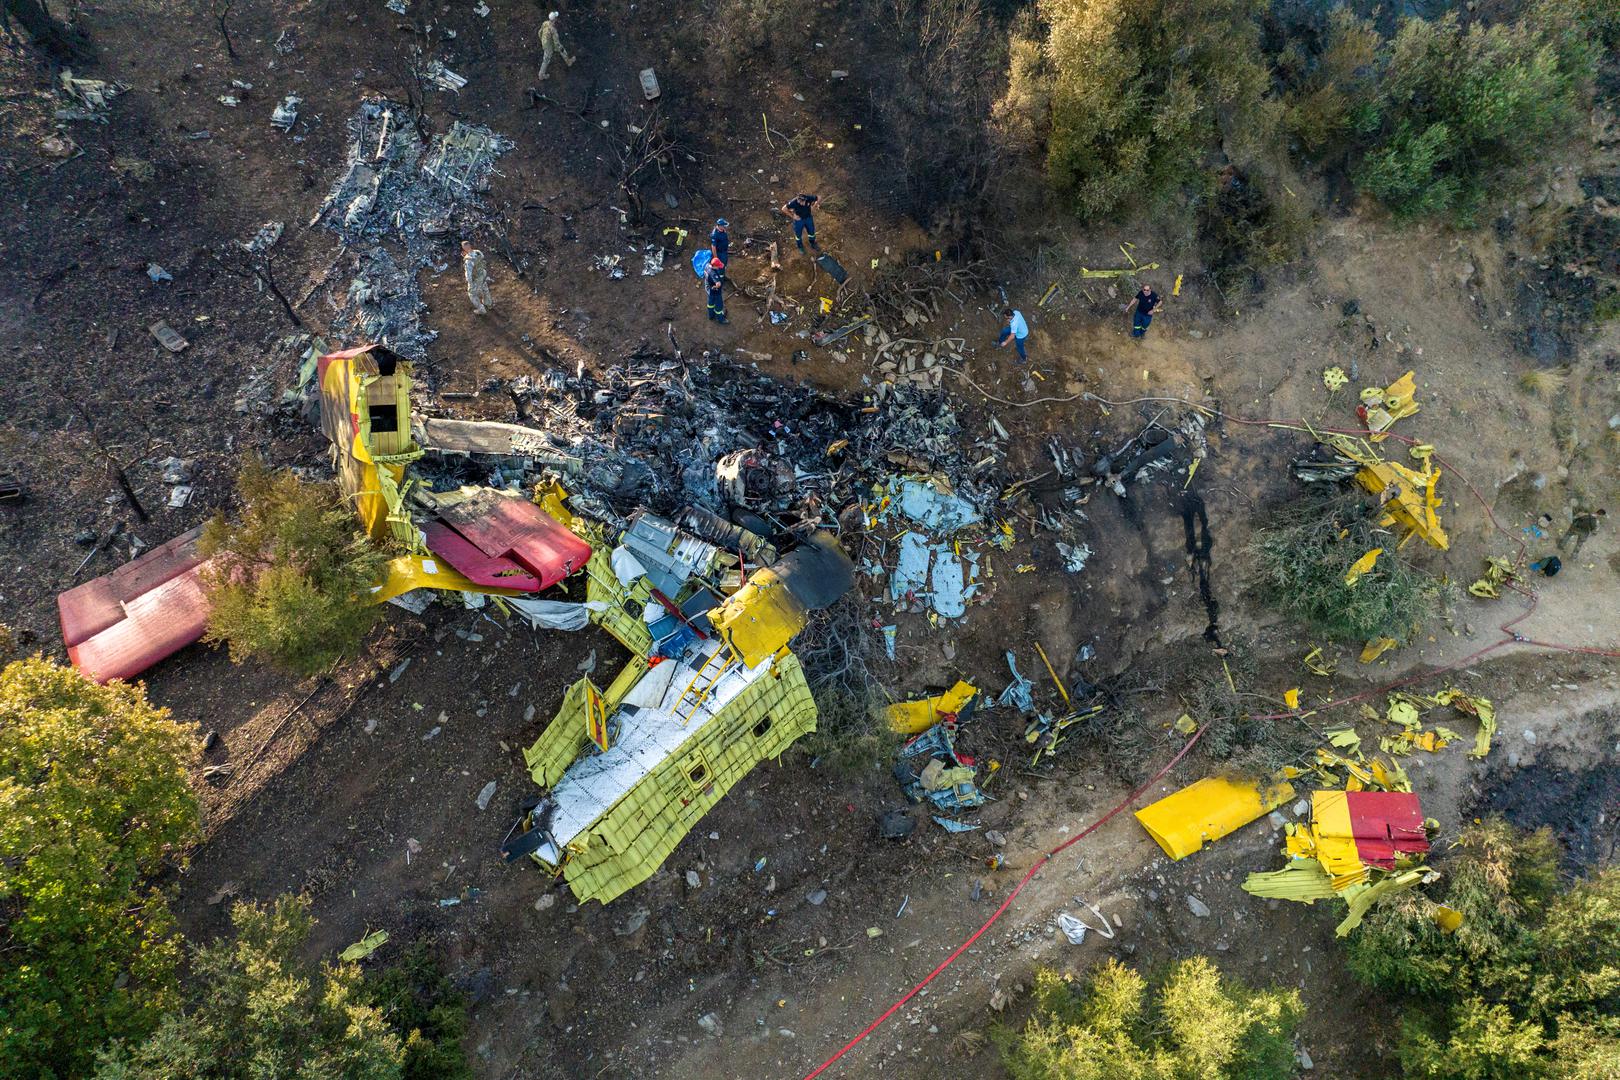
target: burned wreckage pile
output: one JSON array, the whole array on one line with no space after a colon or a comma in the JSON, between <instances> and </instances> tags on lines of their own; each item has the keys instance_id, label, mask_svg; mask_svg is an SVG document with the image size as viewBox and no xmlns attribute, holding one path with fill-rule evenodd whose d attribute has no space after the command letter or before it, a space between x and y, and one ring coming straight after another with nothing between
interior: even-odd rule
<instances>
[{"instance_id":1,"label":"burned wreckage pile","mask_svg":"<svg viewBox=\"0 0 1620 1080\"><path fill-rule=\"evenodd\" d=\"M330 301L335 311L328 331L340 339L388 343L390 348L411 360L420 361L436 333L420 325L425 306L416 277L421 268L443 273L458 261L452 240L468 233L487 219L479 197L487 188L498 158L515 145L485 128L459 122L426 142L409 119L413 112L406 106L380 99L367 99L348 123L350 138L347 166L308 224L321 225L338 235L343 245L333 265L350 255L352 272L343 288L332 288ZM330 271L321 284L337 284Z\"/></svg>"}]
</instances>

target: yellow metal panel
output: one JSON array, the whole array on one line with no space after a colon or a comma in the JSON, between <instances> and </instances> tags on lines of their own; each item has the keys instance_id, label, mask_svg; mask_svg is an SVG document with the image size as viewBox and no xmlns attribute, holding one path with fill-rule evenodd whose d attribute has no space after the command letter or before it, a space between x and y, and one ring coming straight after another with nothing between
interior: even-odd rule
<instances>
[{"instance_id":1,"label":"yellow metal panel","mask_svg":"<svg viewBox=\"0 0 1620 1080\"><path fill-rule=\"evenodd\" d=\"M1344 937L1360 923L1368 910L1376 903L1394 894L1412 889L1422 882L1432 871L1420 868L1385 877L1370 885L1360 886L1347 894L1349 914L1336 928L1336 936Z\"/></svg>"},{"instance_id":2,"label":"yellow metal panel","mask_svg":"<svg viewBox=\"0 0 1620 1080\"><path fill-rule=\"evenodd\" d=\"M788 644L805 625L807 618L805 608L792 594L783 580L768 568L754 573L740 589L708 613L711 622L724 641L741 657L745 665L752 668Z\"/></svg>"},{"instance_id":3,"label":"yellow metal panel","mask_svg":"<svg viewBox=\"0 0 1620 1080\"><path fill-rule=\"evenodd\" d=\"M378 375L376 362L368 352L351 357L338 356L328 364L321 383L323 431L332 444L339 483L355 510L367 535L376 541L391 538L415 547L416 529L401 511L401 486L407 466L421 456L422 450L409 438L411 365L401 361L391 376ZM372 434L372 405L392 404L397 414L397 431Z\"/></svg>"},{"instance_id":4,"label":"yellow metal panel","mask_svg":"<svg viewBox=\"0 0 1620 1080\"><path fill-rule=\"evenodd\" d=\"M390 560L384 581L371 595L372 602L380 603L418 588L426 588L506 596L523 595L522 591L483 586L472 582L442 560L422 555L407 555Z\"/></svg>"},{"instance_id":5,"label":"yellow metal panel","mask_svg":"<svg viewBox=\"0 0 1620 1080\"><path fill-rule=\"evenodd\" d=\"M567 690L557 713L538 738L524 753L525 762L534 781L545 789L555 785L584 748L589 745L585 723L588 693L595 690L588 678L582 678Z\"/></svg>"},{"instance_id":6,"label":"yellow metal panel","mask_svg":"<svg viewBox=\"0 0 1620 1080\"><path fill-rule=\"evenodd\" d=\"M1255 896L1311 903L1318 899L1331 899L1339 896L1327 874L1316 861L1308 860L1295 860L1287 869L1270 872L1251 872L1242 884L1244 890Z\"/></svg>"},{"instance_id":7,"label":"yellow metal panel","mask_svg":"<svg viewBox=\"0 0 1620 1080\"><path fill-rule=\"evenodd\" d=\"M816 708L797 657L785 652L774 662L772 671L747 688L701 727L694 727L691 739L571 843L562 871L577 899L607 903L652 875L704 815L740 780L762 761L777 758L796 738L815 730ZM700 755L710 781L698 789L685 769L695 753Z\"/></svg>"},{"instance_id":8,"label":"yellow metal panel","mask_svg":"<svg viewBox=\"0 0 1620 1080\"><path fill-rule=\"evenodd\" d=\"M897 733L907 735L918 734L937 724L945 714L957 714L977 692L976 688L967 682L959 680L951 689L940 695L922 700L892 704L886 708L885 713L890 728Z\"/></svg>"},{"instance_id":9,"label":"yellow metal panel","mask_svg":"<svg viewBox=\"0 0 1620 1080\"><path fill-rule=\"evenodd\" d=\"M576 516L566 507L566 501L571 495L556 478L546 478L536 485L533 499L547 514L566 527L575 530Z\"/></svg>"},{"instance_id":10,"label":"yellow metal panel","mask_svg":"<svg viewBox=\"0 0 1620 1080\"><path fill-rule=\"evenodd\" d=\"M1383 506L1387 514L1411 533L1419 536L1432 546L1442 550L1449 549L1449 538L1441 526L1436 512L1441 503L1435 489L1442 471L1431 466L1421 474L1396 463L1377 461L1363 466L1355 475L1356 482L1368 492L1385 498ZM1392 491L1393 495L1383 496L1385 491Z\"/></svg>"},{"instance_id":11,"label":"yellow metal panel","mask_svg":"<svg viewBox=\"0 0 1620 1080\"><path fill-rule=\"evenodd\" d=\"M1263 787L1255 783L1219 777L1210 777L1198 781L1136 812L1135 816L1172 860L1178 860L1200 850L1205 843L1217 840L1258 818L1294 796L1293 785L1280 781Z\"/></svg>"},{"instance_id":12,"label":"yellow metal panel","mask_svg":"<svg viewBox=\"0 0 1620 1080\"><path fill-rule=\"evenodd\" d=\"M1317 790L1312 793L1312 834L1315 840L1316 855L1326 872L1335 879L1362 877L1367 871L1356 849L1346 791Z\"/></svg>"}]
</instances>

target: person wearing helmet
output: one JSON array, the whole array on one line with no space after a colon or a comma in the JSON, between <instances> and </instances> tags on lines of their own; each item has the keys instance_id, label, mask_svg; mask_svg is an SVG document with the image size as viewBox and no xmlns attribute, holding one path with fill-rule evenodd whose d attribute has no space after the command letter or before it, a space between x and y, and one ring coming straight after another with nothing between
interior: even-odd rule
<instances>
[{"instance_id":1,"label":"person wearing helmet","mask_svg":"<svg viewBox=\"0 0 1620 1080\"><path fill-rule=\"evenodd\" d=\"M544 82L548 77L548 69L555 55L561 55L566 65L572 66L576 58L565 50L561 42L557 27L560 12L552 11L541 27L540 38L543 50L542 62L539 69L538 79Z\"/></svg>"},{"instance_id":2,"label":"person wearing helmet","mask_svg":"<svg viewBox=\"0 0 1620 1080\"><path fill-rule=\"evenodd\" d=\"M703 281L708 296L708 318L724 325L728 322L724 308L723 289L726 279L724 261L718 258L712 258L704 275Z\"/></svg>"}]
</instances>

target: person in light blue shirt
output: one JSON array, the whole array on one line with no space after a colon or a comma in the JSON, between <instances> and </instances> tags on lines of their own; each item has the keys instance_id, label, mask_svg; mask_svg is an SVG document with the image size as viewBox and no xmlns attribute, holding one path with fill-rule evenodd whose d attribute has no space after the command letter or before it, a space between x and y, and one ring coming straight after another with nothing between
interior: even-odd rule
<instances>
[{"instance_id":1,"label":"person in light blue shirt","mask_svg":"<svg viewBox=\"0 0 1620 1080\"><path fill-rule=\"evenodd\" d=\"M1029 332L1026 320L1020 311L1008 307L1002 312L1006 322L1001 331L997 347L1005 347L1009 340L1013 341L1020 362L1027 361L1027 355L1025 342Z\"/></svg>"}]
</instances>

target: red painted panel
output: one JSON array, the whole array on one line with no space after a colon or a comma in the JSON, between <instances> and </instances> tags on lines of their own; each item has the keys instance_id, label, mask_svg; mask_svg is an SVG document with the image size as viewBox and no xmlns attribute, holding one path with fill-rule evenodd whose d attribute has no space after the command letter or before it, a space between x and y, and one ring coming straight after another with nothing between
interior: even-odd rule
<instances>
[{"instance_id":1,"label":"red painted panel","mask_svg":"<svg viewBox=\"0 0 1620 1080\"><path fill-rule=\"evenodd\" d=\"M202 561L195 548L201 531L200 526L178 536L105 575L58 595L59 618L65 645L76 646L126 618L123 606L177 576L193 569Z\"/></svg>"},{"instance_id":2,"label":"red painted panel","mask_svg":"<svg viewBox=\"0 0 1620 1080\"><path fill-rule=\"evenodd\" d=\"M209 607L199 579L202 564L198 564L122 604L122 619L68 648L70 660L91 679L102 683L115 678L130 679L204 635Z\"/></svg>"},{"instance_id":3,"label":"red painted panel","mask_svg":"<svg viewBox=\"0 0 1620 1080\"><path fill-rule=\"evenodd\" d=\"M1417 794L1401 792L1363 792L1347 792L1347 804L1358 855L1365 864L1388 869L1394 868L1397 852L1420 853L1427 852L1430 846L1424 829L1421 806Z\"/></svg>"},{"instance_id":4,"label":"red painted panel","mask_svg":"<svg viewBox=\"0 0 1620 1080\"><path fill-rule=\"evenodd\" d=\"M524 567L540 581L539 588L548 588L583 567L591 554L590 546L528 499L503 495L490 489L438 511L441 519L486 556L510 559ZM445 558L460 571L474 577L447 553Z\"/></svg>"},{"instance_id":5,"label":"red painted panel","mask_svg":"<svg viewBox=\"0 0 1620 1080\"><path fill-rule=\"evenodd\" d=\"M442 522L430 522L422 527L429 550L476 584L534 592L541 591L542 581L516 562L501 555L488 555L463 536Z\"/></svg>"}]
</instances>

